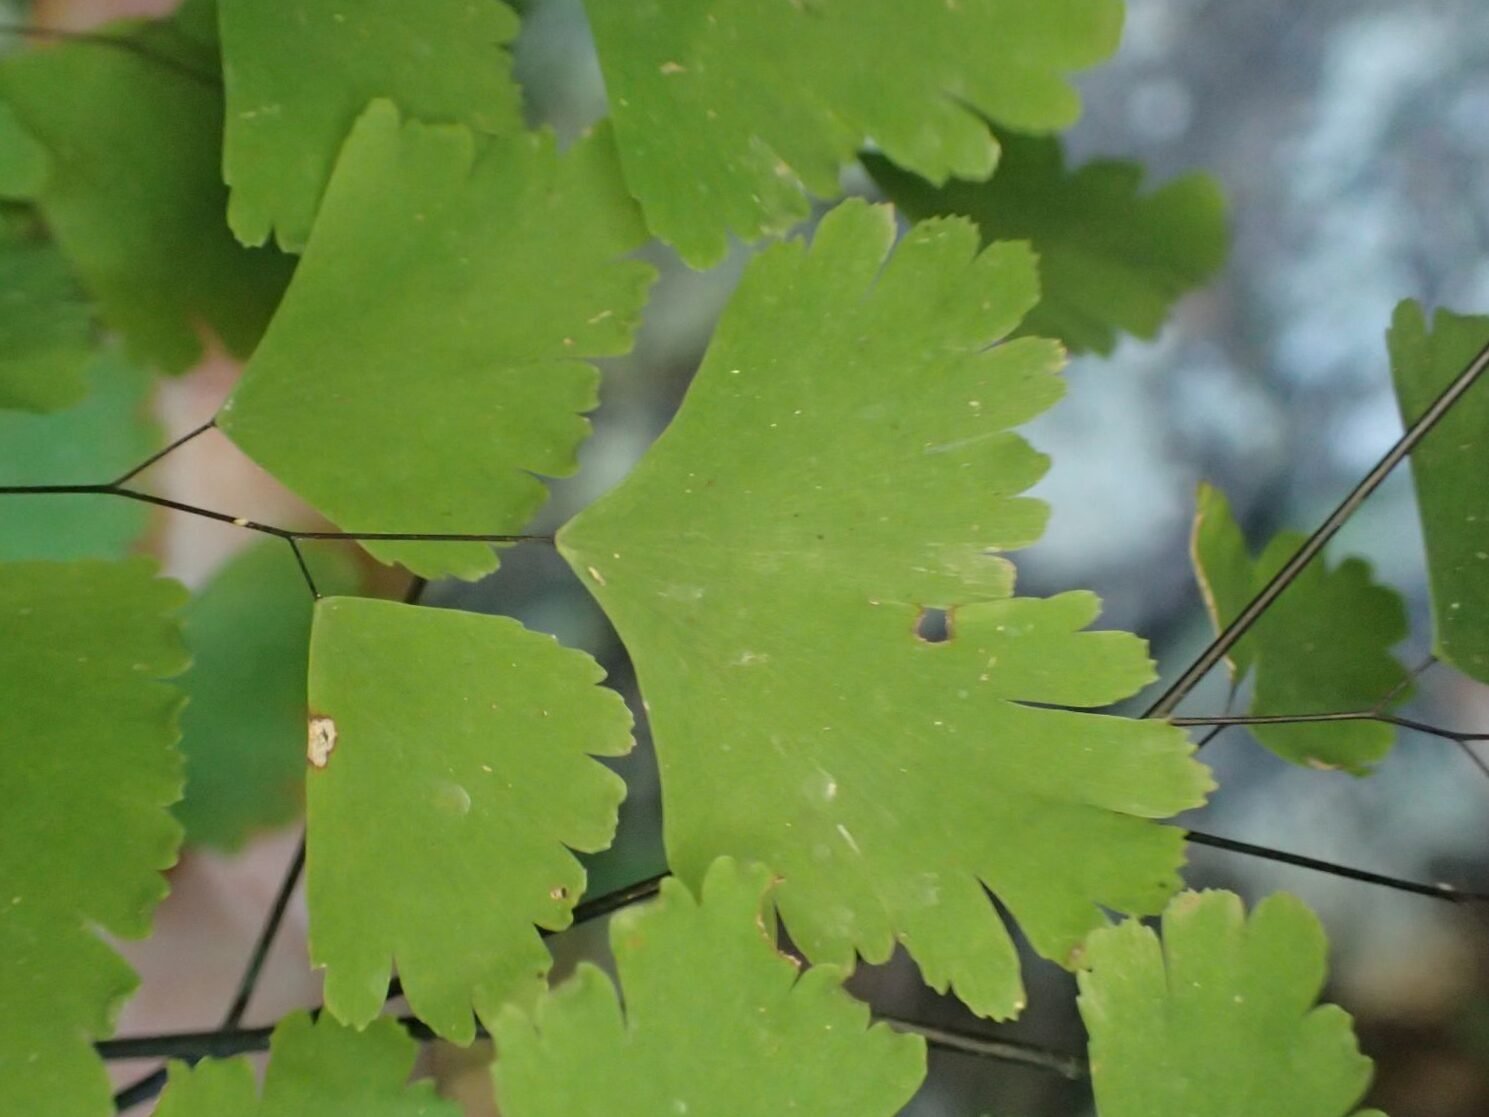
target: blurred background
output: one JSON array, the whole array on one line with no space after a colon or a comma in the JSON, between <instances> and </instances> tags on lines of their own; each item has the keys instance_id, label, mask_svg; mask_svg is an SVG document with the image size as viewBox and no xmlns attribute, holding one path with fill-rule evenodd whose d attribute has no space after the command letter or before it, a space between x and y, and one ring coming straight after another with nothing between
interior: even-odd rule
<instances>
[{"instance_id":1,"label":"blurred background","mask_svg":"<svg viewBox=\"0 0 1489 1117\"><path fill-rule=\"evenodd\" d=\"M1188 566L1187 539L1196 482L1210 479L1227 492L1254 548L1283 528L1311 530L1401 433L1382 340L1394 303L1406 296L1464 312L1489 312L1489 7L1474 0L1249 0L1128 0L1127 32L1117 59L1081 78L1087 114L1067 139L1070 162L1115 155L1142 161L1153 184L1195 167L1216 175L1230 200L1233 248L1220 279L1184 302L1155 343L1123 342L1111 357L1075 360L1067 399L1026 431L1055 464L1036 492L1054 506L1047 538L1016 558L1026 594L1090 586L1106 601L1104 623L1148 636L1165 677L1175 676L1211 636ZM1468 1117L1489 1112L1489 920L1483 912L1205 849L1191 850L1190 885L1231 887L1251 899L1285 887L1319 911L1333 943L1331 997L1351 1011L1378 1076L1370 1101L1398 1117ZM1222 788L1193 824L1223 835L1418 880L1489 887L1489 783L1450 743L1406 733L1376 775L1366 780L1285 765L1235 728L1205 749ZM144 976L144 991L126 1010L120 1034L214 1025L298 836L292 829L255 838L239 855L191 851L177 869L153 939L121 946ZM649 253L663 271L634 354L604 364L603 402L578 477L559 482L536 531L549 531L624 475L674 412L748 252L700 276L659 250ZM520 546L487 581L429 586L425 603L508 614L596 655L641 717L629 663L605 620L550 548ZM516 60L532 119L570 136L605 113L604 91L579 0L529 0ZM1019 1023L993 1028L926 990L904 960L859 972L853 987L883 1012L1078 1052L1085 1046L1068 974L1029 957L1030 1009ZM930 1079L906 1113L921 1117L1033 1117L1090 1113L1087 1088L1039 1070L951 1054L932 1054ZM1399 472L1350 523L1330 555L1360 554L1409 601L1414 635L1398 652L1409 666L1425 660L1430 633L1421 542L1409 477ZM214 435L204 437L151 477L158 492L281 523L300 515L291 500ZM657 781L641 718L639 749L617 765L631 786L619 842L590 865L593 894L661 870ZM297 899L249 1018L264 1023L318 996L304 953L304 915ZM160 521L151 539L172 573L199 586L245 539L218 524ZM1489 693L1441 665L1424 672L1410 713L1456 728L1489 731ZM209 418L234 378L232 365L217 359L186 380L164 385L154 405L162 425L177 434ZM169 1L56 0L33 5L28 19L51 26L87 27L107 16L163 10ZM450 1089L470 1099L471 1113L491 1112L478 1057L441 1048L429 1056ZM603 927L590 926L555 940L562 966L603 951ZM1180 712L1219 713L1227 697L1219 671ZM873 194L868 180L849 176L850 190Z\"/></svg>"}]
</instances>

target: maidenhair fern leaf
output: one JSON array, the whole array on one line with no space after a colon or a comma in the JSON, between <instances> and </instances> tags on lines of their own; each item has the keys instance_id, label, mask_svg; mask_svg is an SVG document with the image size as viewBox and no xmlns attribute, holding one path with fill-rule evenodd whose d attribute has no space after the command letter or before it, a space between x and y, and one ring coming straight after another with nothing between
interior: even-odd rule
<instances>
[{"instance_id":1,"label":"maidenhair fern leaf","mask_svg":"<svg viewBox=\"0 0 1489 1117\"><path fill-rule=\"evenodd\" d=\"M88 395L79 405L47 415L0 411L0 485L89 484L109 482L159 447L160 431L147 412L152 377L112 351L97 352L83 373ZM29 494L0 496L0 561L95 558L122 559L150 522L148 506L108 495L64 495Z\"/></svg>"},{"instance_id":2,"label":"maidenhair fern leaf","mask_svg":"<svg viewBox=\"0 0 1489 1117\"><path fill-rule=\"evenodd\" d=\"M49 160L46 150L26 129L10 105L0 99L0 199L13 200L30 200L38 196L43 189L49 170Z\"/></svg>"},{"instance_id":3,"label":"maidenhair fern leaf","mask_svg":"<svg viewBox=\"0 0 1489 1117\"><path fill-rule=\"evenodd\" d=\"M891 1117L910 1099L925 1073L924 1045L918 1037L896 1034L884 1025L868 1026L868 1010L840 989L843 971L826 965L800 973L796 963L776 950L769 870L721 859L708 869L698 901L676 879L665 880L659 901L618 914L609 930L625 1004L602 970L585 962L571 981L543 999L530 1019L514 1006L504 1010L494 1030L500 1055L494 1070L501 1112L509 1117L572 1117L579 1114L643 1117L678 1113L692 1117L772 1117L789 1112L824 1117Z\"/></svg>"},{"instance_id":4,"label":"maidenhair fern leaf","mask_svg":"<svg viewBox=\"0 0 1489 1117\"><path fill-rule=\"evenodd\" d=\"M105 32L126 40L135 49L111 49L92 42L64 43L7 55L0 64L0 99L49 155L49 172L38 196L43 215L75 270L97 300L104 319L123 334L133 355L176 371L190 365L201 352L200 326L210 325L233 352L246 353L257 340L288 276L289 262L273 252L245 250L235 242L222 219L227 197L219 173L223 105L215 44L210 37L210 0L192 0L173 21L117 24Z\"/></svg>"},{"instance_id":5,"label":"maidenhair fern leaf","mask_svg":"<svg viewBox=\"0 0 1489 1117\"><path fill-rule=\"evenodd\" d=\"M1400 594L1371 580L1368 563L1353 557L1330 569L1321 558L1314 560L1236 645L1230 663L1235 681L1255 670L1250 714L1258 716L1367 711L1387 698L1397 703L1408 694L1408 674L1389 649L1407 635L1406 613ZM1275 537L1255 562L1248 557L1245 542L1223 494L1210 485L1200 486L1191 550L1197 577L1217 631L1229 624L1303 544L1304 535L1284 531ZM1340 768L1361 776L1390 751L1396 733L1392 725L1360 720L1322 723L1254 725L1249 728L1262 744L1286 760L1319 768Z\"/></svg>"},{"instance_id":6,"label":"maidenhair fern leaf","mask_svg":"<svg viewBox=\"0 0 1489 1117\"><path fill-rule=\"evenodd\" d=\"M1013 328L1037 297L1033 261L1025 246L997 244L978 254L976 229L962 218L923 223L889 256L895 225L889 208L849 203L828 214L811 245L778 244L751 262L677 419L627 480L561 530L559 547L614 621L636 664L659 754L669 864L692 884L720 853L770 864L784 876L778 903L795 942L817 961L884 960L898 938L938 989L950 985L979 1014L1008 1017L1023 1006L1017 956L983 886L1005 902L1039 951L1066 964L1107 908L1155 912L1176 889L1183 834L1150 822L1202 802L1209 780L1180 732L1166 725L1029 705L1100 706L1128 696L1153 677L1142 642L1121 632L1080 632L1098 612L1092 594L1012 600L1012 564L991 552L1027 545L1043 530L1044 506L1018 494L1041 476L1046 462L1008 429L1047 408L1060 394L1058 345L1034 338L988 347ZM935 644L917 637L917 616L927 607L948 610L951 639Z\"/></svg>"},{"instance_id":7,"label":"maidenhair fern leaf","mask_svg":"<svg viewBox=\"0 0 1489 1117\"><path fill-rule=\"evenodd\" d=\"M1489 526L1489 486L1484 483L1482 464L1489 442L1489 386L1483 377L1452 408L1411 454L1411 464L1426 545L1437 655L1480 682L1489 682ZM1403 418L1408 423L1415 421L1489 340L1489 316L1462 316L1439 309L1430 330L1420 305L1408 300L1397 307L1388 338L1394 382Z\"/></svg>"},{"instance_id":8,"label":"maidenhair fern leaf","mask_svg":"<svg viewBox=\"0 0 1489 1117\"><path fill-rule=\"evenodd\" d=\"M896 163L938 183L953 174L980 179L992 171L997 149L982 117L1034 132L1066 126L1078 116L1079 101L1064 75L1108 57L1117 44L1123 12L1119 0L962 0L956 3L906 4L901 0L861 0L853 4L807 0L589 0L588 7L628 183L645 211L649 227L694 266L721 259L730 231L748 240L787 228L808 213L804 190L827 198L838 194L838 170L870 138Z\"/></svg>"},{"instance_id":9,"label":"maidenhair fern leaf","mask_svg":"<svg viewBox=\"0 0 1489 1117\"><path fill-rule=\"evenodd\" d=\"M621 258L645 238L638 215L623 190L607 133L597 133L559 157L551 136L526 134L488 141L461 127L402 122L393 104L378 101L358 121L341 154L295 282L218 423L239 446L346 530L364 532L500 534L518 531L542 503L547 491L533 474L568 475L589 425L580 415L595 405L598 374L584 359L626 351L653 273L650 266ZM482 543L375 543L368 550L426 576L477 577L497 565L492 548Z\"/></svg>"},{"instance_id":10,"label":"maidenhair fern leaf","mask_svg":"<svg viewBox=\"0 0 1489 1117\"><path fill-rule=\"evenodd\" d=\"M181 831L166 809L180 794L180 760L173 747L181 695L164 680L184 670L187 658L171 615L186 598L180 585L155 578L148 560L119 563L0 563L0 813L0 1030L0 1076L6 1111L36 1117L82 1117L112 1114L109 1084L88 1040L109 1034L118 1005L138 984L130 968L92 934L94 926L125 937L143 937L166 886L159 872L175 861Z\"/></svg>"},{"instance_id":11,"label":"maidenhair fern leaf","mask_svg":"<svg viewBox=\"0 0 1489 1117\"><path fill-rule=\"evenodd\" d=\"M441 1035L466 1043L473 1037L472 1006L488 1023L505 1000L535 995L551 961L534 926L564 928L586 881L582 867L564 847L591 853L610 844L624 784L588 755L620 755L630 748L630 716L618 694L595 686L604 674L590 658L524 629L515 620L354 598L328 598L317 604L311 644L308 798L308 895L312 959L327 968L326 1003L340 1019L359 1027L375 1017L383 1003L393 957L412 1009Z\"/></svg>"},{"instance_id":12,"label":"maidenhair fern leaf","mask_svg":"<svg viewBox=\"0 0 1489 1117\"><path fill-rule=\"evenodd\" d=\"M304 248L318 204L343 139L369 101L389 97L408 115L424 121L462 123L487 134L520 127L520 97L510 77L510 59L501 47L516 35L518 21L512 10L498 0L423 0L415 5L403 0L220 0L227 110L222 167L231 192L227 218L235 234L246 244L264 244L272 229L280 246L296 253Z\"/></svg>"},{"instance_id":13,"label":"maidenhair fern leaf","mask_svg":"<svg viewBox=\"0 0 1489 1117\"><path fill-rule=\"evenodd\" d=\"M1204 892L1179 895L1164 914L1162 947L1154 933L1134 920L1094 933L1087 944L1086 971L1079 974L1081 1014L1089 1031L1092 1075L1099 1117L1344 1117L1361 1098L1370 1081L1371 1063L1357 1049L1349 1017L1334 1005L1314 1007L1325 977L1327 943L1316 917L1297 899L1282 893L1262 901L1247 921L1239 898L1227 892ZM1355 1117L1384 1117L1372 1109Z\"/></svg>"},{"instance_id":14,"label":"maidenhair fern leaf","mask_svg":"<svg viewBox=\"0 0 1489 1117\"><path fill-rule=\"evenodd\" d=\"M303 800L307 706L306 674L313 602L293 555L281 540L268 540L237 556L195 595L183 614L183 633L194 662L181 682L190 700L182 715L180 748L186 759L186 793L175 809L190 843L235 850L255 829L285 823L299 814ZM340 593L355 590L359 577L344 555L307 549L306 558L321 592Z\"/></svg>"},{"instance_id":15,"label":"maidenhair fern leaf","mask_svg":"<svg viewBox=\"0 0 1489 1117\"><path fill-rule=\"evenodd\" d=\"M93 349L91 310L72 277L63 256L52 246L0 233L0 408L50 412L79 404L86 392L84 368Z\"/></svg>"},{"instance_id":16,"label":"maidenhair fern leaf","mask_svg":"<svg viewBox=\"0 0 1489 1117\"><path fill-rule=\"evenodd\" d=\"M315 1022L304 1012L284 1017L274 1030L261 1098L256 1089L253 1065L245 1058L203 1061L194 1067L172 1062L168 1082L154 1117L304 1117L311 1114L344 1114L359 1117L459 1117L460 1107L435 1095L432 1082L407 1083L418 1048L400 1024L385 1017L360 1032L342 1026L324 1014Z\"/></svg>"},{"instance_id":17,"label":"maidenhair fern leaf","mask_svg":"<svg viewBox=\"0 0 1489 1117\"><path fill-rule=\"evenodd\" d=\"M1143 170L1136 162L1106 160L1089 163L1074 171L1066 169L1059 139L997 132L1001 152L995 175L986 182L951 181L940 188L876 155L865 158L867 169L899 208L914 220L950 213L972 217L986 240L1028 240L1039 258L1041 298L1018 332L1061 339L1071 351L1111 352L1121 331L1143 339L1156 336L1177 297L1207 281L1222 264L1226 248L1225 205L1219 186L1209 175L1191 172L1147 195L1139 194Z\"/></svg>"}]
</instances>

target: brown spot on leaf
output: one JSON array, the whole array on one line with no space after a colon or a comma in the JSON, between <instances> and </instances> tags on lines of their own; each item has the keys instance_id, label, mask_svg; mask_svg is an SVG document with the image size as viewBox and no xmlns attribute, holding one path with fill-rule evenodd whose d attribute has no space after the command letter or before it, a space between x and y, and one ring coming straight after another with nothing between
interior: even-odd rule
<instances>
[{"instance_id":1,"label":"brown spot on leaf","mask_svg":"<svg viewBox=\"0 0 1489 1117\"><path fill-rule=\"evenodd\" d=\"M337 739L337 727L333 718L322 715L311 715L308 725L307 758L312 767L324 769L331 753L335 747Z\"/></svg>"}]
</instances>

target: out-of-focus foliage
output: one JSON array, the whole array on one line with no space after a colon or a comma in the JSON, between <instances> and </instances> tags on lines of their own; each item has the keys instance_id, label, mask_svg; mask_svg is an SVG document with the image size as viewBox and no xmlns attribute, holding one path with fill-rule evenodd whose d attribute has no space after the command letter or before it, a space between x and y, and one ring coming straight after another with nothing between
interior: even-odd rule
<instances>
[{"instance_id":1,"label":"out-of-focus foliage","mask_svg":"<svg viewBox=\"0 0 1489 1117\"><path fill-rule=\"evenodd\" d=\"M149 375L112 350L98 351L84 369L85 398L75 406L48 414L0 410L0 484L96 484L111 481L149 455L160 444L159 428L148 416ZM0 560L103 558L122 558L146 530L150 510L143 504L102 495L27 495L0 499Z\"/></svg>"},{"instance_id":2,"label":"out-of-focus foliage","mask_svg":"<svg viewBox=\"0 0 1489 1117\"><path fill-rule=\"evenodd\" d=\"M1408 694L1408 674L1389 649L1407 635L1406 611L1399 594L1372 581L1368 563L1351 557L1331 569L1321 558L1315 559L1234 647L1229 662L1235 683L1253 674L1252 716L1369 711L1385 700L1398 704ZM1196 572L1214 627L1222 630L1265 587L1305 541L1304 534L1289 532L1277 534L1253 563L1224 495L1211 485L1201 485L1191 547ZM1250 731L1269 749L1294 763L1364 774L1389 751L1396 735L1392 725L1364 720L1320 723L1253 725Z\"/></svg>"},{"instance_id":3,"label":"out-of-focus foliage","mask_svg":"<svg viewBox=\"0 0 1489 1117\"><path fill-rule=\"evenodd\" d=\"M227 194L220 176L223 107L212 0L190 0L172 20L116 25L106 32L128 41L127 49L82 40L15 52L0 59L0 95L31 144L46 150L46 170L35 196L49 230L111 327L123 333L132 356L178 372L201 355L200 326L207 323L235 353L247 353L258 339L289 275L289 262L273 252L243 249L222 220ZM14 133L0 131L0 165L14 156Z\"/></svg>"},{"instance_id":4,"label":"out-of-focus foliage","mask_svg":"<svg viewBox=\"0 0 1489 1117\"><path fill-rule=\"evenodd\" d=\"M1017 332L1060 339L1073 352L1111 353L1121 332L1149 340L1157 335L1177 298L1214 277L1226 253L1225 203L1217 180L1203 173L1188 173L1145 195L1139 192L1144 168L1131 161L1101 160L1069 171L1058 139L998 131L1000 153L996 173L986 181L951 180L938 187L876 155L865 156L864 164L895 205L913 220L955 213L973 218L986 240L1027 240L1038 257L1041 297Z\"/></svg>"}]
</instances>

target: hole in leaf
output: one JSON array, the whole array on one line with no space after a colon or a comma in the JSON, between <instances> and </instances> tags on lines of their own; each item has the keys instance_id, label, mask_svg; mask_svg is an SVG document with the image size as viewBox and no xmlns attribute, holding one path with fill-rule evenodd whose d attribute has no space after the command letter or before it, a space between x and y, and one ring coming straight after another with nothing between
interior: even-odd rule
<instances>
[{"instance_id":1,"label":"hole in leaf","mask_svg":"<svg viewBox=\"0 0 1489 1117\"><path fill-rule=\"evenodd\" d=\"M949 611L932 607L923 607L920 611L915 623L915 634L921 640L928 643L943 643L949 641L953 634L953 618Z\"/></svg>"}]
</instances>

